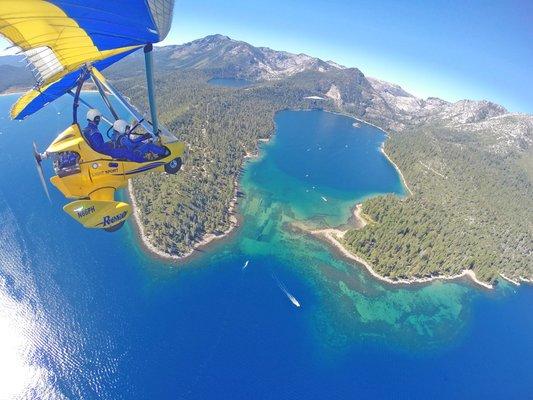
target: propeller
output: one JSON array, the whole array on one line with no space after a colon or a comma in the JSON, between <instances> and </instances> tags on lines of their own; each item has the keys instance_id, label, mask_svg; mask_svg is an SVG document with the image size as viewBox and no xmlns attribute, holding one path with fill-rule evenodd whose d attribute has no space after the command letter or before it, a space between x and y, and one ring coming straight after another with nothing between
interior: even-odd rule
<instances>
[{"instance_id":1,"label":"propeller","mask_svg":"<svg viewBox=\"0 0 533 400\"><path fill-rule=\"evenodd\" d=\"M48 199L50 203L52 203L51 199L45 179L44 174L42 167L42 161L44 157L45 159L45 154L42 154L38 152L36 143L34 141L33 143L33 152L36 164L36 168L42 185Z\"/></svg>"}]
</instances>

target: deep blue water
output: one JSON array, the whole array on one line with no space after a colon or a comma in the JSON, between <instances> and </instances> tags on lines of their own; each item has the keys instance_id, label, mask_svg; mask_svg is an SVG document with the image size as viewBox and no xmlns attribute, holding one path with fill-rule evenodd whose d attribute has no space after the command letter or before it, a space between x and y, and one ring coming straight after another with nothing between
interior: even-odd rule
<instances>
[{"instance_id":1,"label":"deep blue water","mask_svg":"<svg viewBox=\"0 0 533 400\"><path fill-rule=\"evenodd\" d=\"M175 267L142 253L130 227L115 234L82 229L60 209L66 201L51 187L53 205L47 203L33 165L31 142L36 139L41 148L70 120L69 99L62 100L24 122L8 122L7 113L14 96L0 97L0 338L0 398L167 399L229 398L233 399L418 398L530 398L532 393L533 341L533 289L508 287L488 293L462 283L435 284L418 288L395 288L381 285L359 269L335 258L326 246L298 234L277 232L290 215L303 216L309 211L295 212L278 192L262 185L263 167L277 177L284 176L305 186L305 170L318 175L312 184L335 200L350 192L357 198L376 191L402 192L396 181L386 188L364 179L364 175L338 180L305 159L296 139L284 136L313 133L306 118L335 126L344 141L358 146L351 155L355 158L377 149L383 138L366 126L359 142L340 129L347 119L322 113L281 113L277 119L278 131L275 141L266 146L263 160L249 164L242 183L247 195L241 206L246 222L231 239L185 265ZM376 164L366 169L369 176L390 176L391 166L372 156ZM296 309L276 285L273 273L303 305ZM384 319L389 322L368 322L371 308ZM323 145L330 154L336 151L318 132L317 141ZM349 297L339 294L341 281L351 290ZM287 146L284 158L277 147L282 143ZM368 185L368 191L359 191L358 185ZM245 260L251 260L246 270L242 271Z\"/></svg>"},{"instance_id":2,"label":"deep blue water","mask_svg":"<svg viewBox=\"0 0 533 400\"><path fill-rule=\"evenodd\" d=\"M244 79L230 78L213 78L208 81L208 83L214 86L219 86L233 88L241 88L246 87L252 85L252 82L249 81Z\"/></svg>"}]
</instances>

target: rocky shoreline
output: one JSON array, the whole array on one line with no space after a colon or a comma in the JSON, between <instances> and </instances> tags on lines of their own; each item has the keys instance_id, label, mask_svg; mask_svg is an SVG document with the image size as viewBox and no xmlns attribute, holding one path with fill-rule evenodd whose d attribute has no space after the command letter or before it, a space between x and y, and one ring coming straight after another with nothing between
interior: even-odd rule
<instances>
[{"instance_id":1,"label":"rocky shoreline","mask_svg":"<svg viewBox=\"0 0 533 400\"><path fill-rule=\"evenodd\" d=\"M486 289L493 289L494 285L482 281L477 278L474 271L466 269L457 274L451 275L437 275L429 277L401 279L393 279L379 274L369 262L362 257L348 250L342 242L342 240L348 229L333 228L313 229L308 227L303 224L292 224L297 228L325 242L336 250L339 254L348 259L364 266L369 273L375 278L389 284L398 285L425 284L437 280L455 280L464 278L468 278L474 283ZM361 229L372 221L367 220L362 212L362 204L360 203L355 206L353 213L354 225L356 229ZM519 286L523 283L533 283L531 279L521 277L517 279L510 278L501 273L500 276L505 280L514 285Z\"/></svg>"},{"instance_id":2,"label":"rocky shoreline","mask_svg":"<svg viewBox=\"0 0 533 400\"><path fill-rule=\"evenodd\" d=\"M409 193L409 195L413 195L412 191L407 184L407 182L402 172L395 162L393 161L385 151L385 146L383 142L380 148L380 151L394 167L400 176L402 183L402 184Z\"/></svg>"},{"instance_id":3,"label":"rocky shoreline","mask_svg":"<svg viewBox=\"0 0 533 400\"><path fill-rule=\"evenodd\" d=\"M166 260L172 260L176 262L183 262L191 258L199 250L204 249L215 242L222 240L229 236L239 224L239 218L234 215L237 203L237 195L239 188L239 175L234 182L235 189L233 198L230 202L228 209L228 213L230 213L230 227L221 234L217 235L211 233L205 235L189 249L189 251L182 255L171 254L156 247L151 241L150 235L146 231L141 221L139 212L135 197L133 193L131 180L128 183L128 196L132 204L133 218L138 236L142 246L156 257ZM259 158L260 154L259 149L252 153L246 152L243 158L243 163L250 160ZM272 134L271 137L258 139L258 143L267 143L272 139Z\"/></svg>"}]
</instances>

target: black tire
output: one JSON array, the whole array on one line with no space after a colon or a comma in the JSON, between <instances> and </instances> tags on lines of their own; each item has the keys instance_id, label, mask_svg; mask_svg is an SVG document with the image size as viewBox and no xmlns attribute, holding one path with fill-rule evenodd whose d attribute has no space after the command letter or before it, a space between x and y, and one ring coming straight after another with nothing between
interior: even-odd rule
<instances>
[{"instance_id":1,"label":"black tire","mask_svg":"<svg viewBox=\"0 0 533 400\"><path fill-rule=\"evenodd\" d=\"M165 164L164 168L166 173L171 174L175 174L181 169L182 165L182 161L181 157L178 157Z\"/></svg>"},{"instance_id":2,"label":"black tire","mask_svg":"<svg viewBox=\"0 0 533 400\"><path fill-rule=\"evenodd\" d=\"M122 228L125 223L125 221L122 221L118 224L108 228L104 228L105 231L110 233L115 232Z\"/></svg>"}]
</instances>

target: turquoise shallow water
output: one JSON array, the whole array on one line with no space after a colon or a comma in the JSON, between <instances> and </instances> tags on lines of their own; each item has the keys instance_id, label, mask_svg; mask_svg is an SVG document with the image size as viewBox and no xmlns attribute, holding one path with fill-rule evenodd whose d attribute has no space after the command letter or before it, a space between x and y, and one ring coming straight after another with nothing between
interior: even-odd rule
<instances>
[{"instance_id":1,"label":"turquoise shallow water","mask_svg":"<svg viewBox=\"0 0 533 400\"><path fill-rule=\"evenodd\" d=\"M140 249L131 226L115 234L83 230L60 209L65 200L52 189L53 205L49 207L39 185L31 154L31 141L36 140L43 147L68 121L70 113L68 100L58 102L24 123L6 121L6 114L14 96L0 97L0 286L0 398L78 398L95 399L316 398L527 398L533 390L531 379L533 352L531 342L533 289L505 286L488 293L461 282L438 283L417 287L390 287L371 278L361 268L337 258L327 246L291 228L290 222L304 220L319 224L343 223L356 200L381 191L402 194L402 188L394 169L377 150L385 136L368 125L356 130L348 118L320 112L281 112L276 117L277 131L275 139L263 147L261 159L248 163L241 182L245 195L239 206L245 222L232 237L184 265L175 266L149 256ZM277 281L302 305L295 307Z\"/></svg>"}]
</instances>

